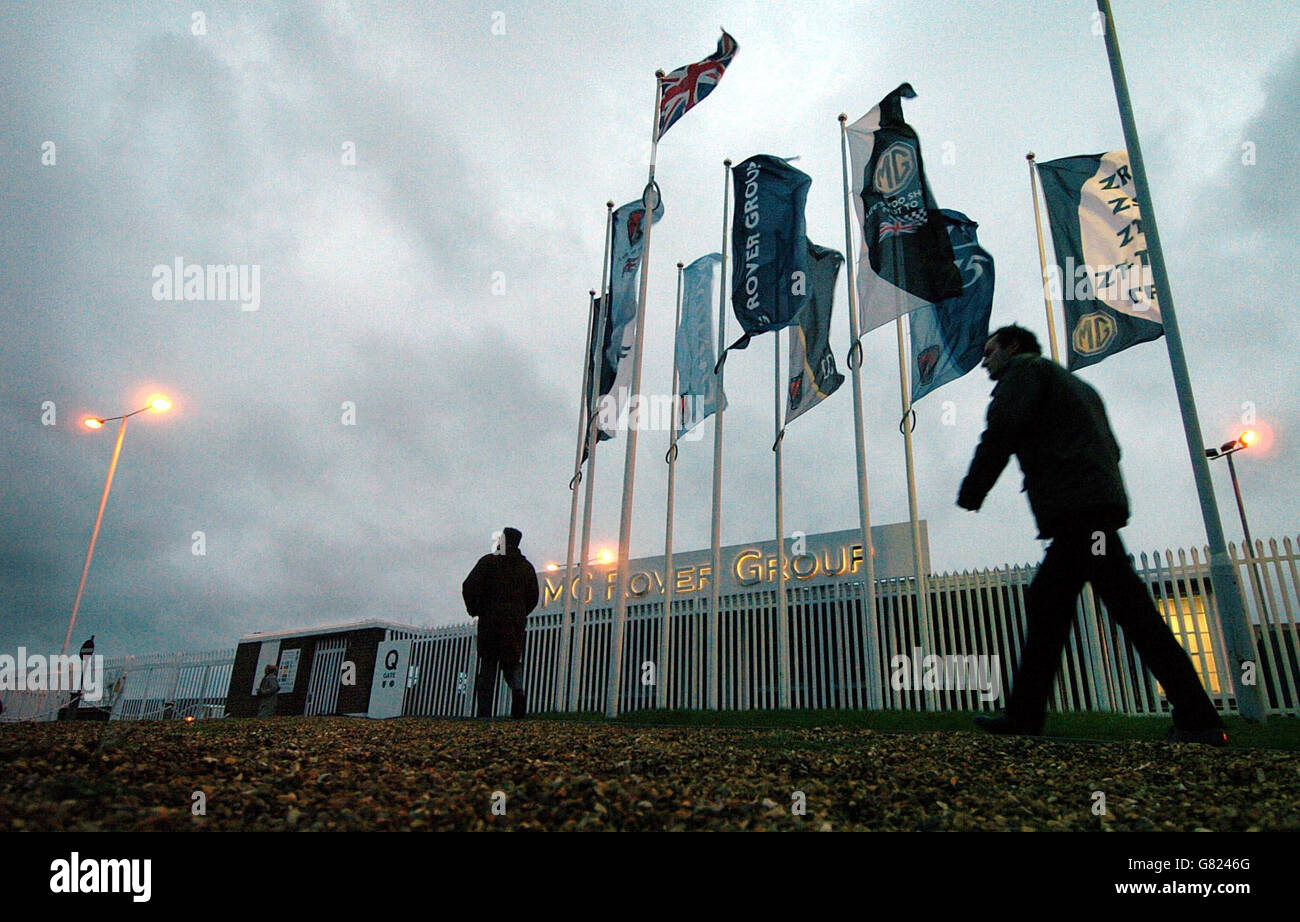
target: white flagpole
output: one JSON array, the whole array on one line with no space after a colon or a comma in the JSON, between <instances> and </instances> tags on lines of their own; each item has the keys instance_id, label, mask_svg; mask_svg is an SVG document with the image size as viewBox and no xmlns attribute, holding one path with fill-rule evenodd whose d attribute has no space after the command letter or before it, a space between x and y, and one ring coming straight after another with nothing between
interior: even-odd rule
<instances>
[{"instance_id":1,"label":"white flagpole","mask_svg":"<svg viewBox=\"0 0 1300 922\"><path fill-rule=\"evenodd\" d=\"M1126 143L1142 213L1141 217L1177 395L1210 551L1212 580L1229 656L1231 680L1241 716L1251 721L1265 722L1267 715L1261 682L1243 682L1247 662L1253 675L1258 668L1253 634L1245 612L1244 601L1236 571L1228 555L1211 479L1189 374L1158 233L1156 218L1108 0L1098 0L1098 8L1104 20L1106 44Z\"/></svg>"},{"instance_id":2,"label":"white flagpole","mask_svg":"<svg viewBox=\"0 0 1300 922\"><path fill-rule=\"evenodd\" d=\"M782 392L779 330L773 332L774 353L774 441L773 448L775 459L774 469L775 485L774 497L777 555L777 636L778 702L780 710L788 710L791 705L790 659L789 654L789 619L786 591L782 475L782 446L783 436L781 410L781 396ZM794 336L794 327L790 327L790 335Z\"/></svg>"},{"instance_id":3,"label":"white flagpole","mask_svg":"<svg viewBox=\"0 0 1300 922\"><path fill-rule=\"evenodd\" d=\"M918 507L914 467L914 457L912 435L912 411L907 359L901 315L896 320L898 347L902 417L901 427L904 437L906 470L916 586L916 610L918 621L920 642L925 656L938 652L932 647L929 625L928 592L920 538ZM934 689L925 688L924 698L928 710L933 710L935 705Z\"/></svg>"},{"instance_id":4,"label":"white flagpole","mask_svg":"<svg viewBox=\"0 0 1300 922\"><path fill-rule=\"evenodd\" d=\"M847 143L846 115L841 113L838 118L841 128L846 266L852 346L849 358L853 381L853 398L856 458L863 560L865 573L862 606L865 622L867 626L865 676L868 688L867 709L879 709L883 704L879 682L883 675L880 656L875 597L874 549L871 538L860 369L862 359L850 210L851 191Z\"/></svg>"},{"instance_id":5,"label":"white flagpole","mask_svg":"<svg viewBox=\"0 0 1300 922\"><path fill-rule=\"evenodd\" d=\"M710 599L706 629L706 687L705 703L708 709L717 709L719 705L718 645L720 580L721 563L720 542L724 420L723 391L725 363L717 368L717 407L715 414L712 497ZM728 261L729 199L732 161L724 158L724 199L719 287L717 349L720 355L725 346L727 273Z\"/></svg>"},{"instance_id":6,"label":"white flagpole","mask_svg":"<svg viewBox=\"0 0 1300 922\"><path fill-rule=\"evenodd\" d=\"M670 683L665 681L666 667L669 659L671 611L674 592L673 567L673 549L675 465L677 454L677 436L679 412L679 368L677 359L676 338L680 335L682 295L683 263L677 262L678 269L672 379L672 411L670 415L670 441L666 459L668 466L665 542L664 585L664 614L661 627L655 673L656 689L656 707L667 708Z\"/></svg>"},{"instance_id":7,"label":"white flagpole","mask_svg":"<svg viewBox=\"0 0 1300 922\"><path fill-rule=\"evenodd\" d=\"M1053 361L1060 363L1057 335L1051 298L1040 213L1036 171L1035 153L1029 152L1026 156L1028 163L1031 182L1031 196L1033 203L1038 249L1043 286L1043 293L1048 326L1050 350Z\"/></svg>"},{"instance_id":8,"label":"white flagpole","mask_svg":"<svg viewBox=\"0 0 1300 922\"><path fill-rule=\"evenodd\" d=\"M568 686L568 710L577 710L582 665L583 633L583 620L586 597L587 567L590 557L590 537L594 491L598 416L596 405L604 362L603 338L609 306L608 287L612 241L612 217L614 202L607 201L605 244L602 272L600 307L597 313L596 328L601 345L596 351L586 426L586 437L588 458L580 556L577 565L576 587L577 605L573 621L573 642L569 644L567 618L564 648L567 652L565 669ZM565 594L573 590L574 580L570 572L565 573ZM577 663L577 672L572 668Z\"/></svg>"},{"instance_id":9,"label":"white flagpole","mask_svg":"<svg viewBox=\"0 0 1300 922\"><path fill-rule=\"evenodd\" d=\"M659 107L661 101L663 70L656 72L656 100L654 108L651 155L647 183L642 200L646 213L642 223L644 237L641 260L632 376L630 382L628 425L618 558L618 591L611 633L611 640L605 714L610 720L618 715L624 638L628 601L627 596L630 577L630 546L636 453L641 397L640 393L651 240L655 208L658 203L658 194L654 179L657 152Z\"/></svg>"},{"instance_id":10,"label":"white flagpole","mask_svg":"<svg viewBox=\"0 0 1300 922\"><path fill-rule=\"evenodd\" d=\"M577 525L579 490L583 477L582 470L582 453L587 425L589 397L591 390L591 369L589 361L595 327L595 290L589 292L589 310L587 330L582 359L583 381L580 394L573 474L569 486L572 495L563 589L564 609L562 622L565 645L562 649L567 649L568 633L572 608L572 582L574 559L575 532ZM564 675L562 671L557 671L553 691L555 710L563 710Z\"/></svg>"}]
</instances>

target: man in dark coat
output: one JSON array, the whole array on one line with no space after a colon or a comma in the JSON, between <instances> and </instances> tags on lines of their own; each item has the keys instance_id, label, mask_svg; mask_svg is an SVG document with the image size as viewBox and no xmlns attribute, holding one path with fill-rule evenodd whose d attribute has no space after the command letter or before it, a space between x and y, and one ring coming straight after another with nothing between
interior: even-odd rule
<instances>
[{"instance_id":1,"label":"man in dark coat","mask_svg":"<svg viewBox=\"0 0 1300 922\"><path fill-rule=\"evenodd\" d=\"M1017 457L1041 539L1052 539L1027 595L1027 637L1006 712L1000 717L976 717L977 725L994 734L1040 734L1047 703L1084 583L1090 582L1160 685L1174 709L1169 740L1227 745L1223 723L1201 685L1191 661L1157 611L1147 588L1135 571L1117 532L1129 521L1129 506L1118 464L1121 456L1097 391L1058 364L1042 357L1035 334L1015 325L999 329L987 340L982 364L996 383L987 415L987 426L959 492L958 506L976 512L1013 454Z\"/></svg>"},{"instance_id":2,"label":"man in dark coat","mask_svg":"<svg viewBox=\"0 0 1300 922\"><path fill-rule=\"evenodd\" d=\"M511 718L523 718L527 712L522 674L526 617L538 604L539 586L536 571L519 549L522 533L514 528L504 528L504 543L479 560L463 584L463 596L469 617L478 618L478 639L479 669L476 684L476 715L492 717L498 667L512 692Z\"/></svg>"}]
</instances>

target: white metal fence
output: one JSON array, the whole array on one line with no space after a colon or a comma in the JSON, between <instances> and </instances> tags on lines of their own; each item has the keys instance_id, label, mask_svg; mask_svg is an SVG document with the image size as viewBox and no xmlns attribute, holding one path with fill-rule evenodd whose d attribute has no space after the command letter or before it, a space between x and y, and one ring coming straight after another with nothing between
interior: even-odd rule
<instances>
[{"instance_id":1,"label":"white metal fence","mask_svg":"<svg viewBox=\"0 0 1300 922\"><path fill-rule=\"evenodd\" d=\"M992 709L1004 705L1025 636L1025 592L1037 568L1010 567L929 576L928 655L997 657L1001 681L995 697L977 687L899 688L891 680L894 657L923 647L913 580L878 581L875 630L864 615L862 582L841 579L788 588L789 698L794 708ZM715 652L712 656L704 594L674 599L668 630L666 662L659 662L660 633L665 627L662 600L629 602L618 710L707 707L711 660L715 656L718 705L721 709L772 709L779 700L775 590L723 594L719 600ZM1258 543L1253 559L1229 546L1246 598L1256 651L1256 680L1263 683L1269 714L1300 715L1297 621L1300 607L1297 545L1289 538ZM1057 711L1092 710L1154 715L1169 710L1162 692L1089 589L1083 593L1051 701ZM1237 712L1206 552L1194 549L1139 555L1134 563L1222 714ZM607 702L611 604L586 609L580 631L570 631L576 694L568 696L562 612L544 612L528 619L524 674L530 710L603 711ZM472 713L476 660L473 625L438 628L432 637L413 640L412 671L402 712L409 715L465 716ZM507 689L499 682L495 713L508 709Z\"/></svg>"},{"instance_id":2,"label":"white metal fence","mask_svg":"<svg viewBox=\"0 0 1300 922\"><path fill-rule=\"evenodd\" d=\"M788 587L790 675L778 675L776 595L771 589L721 595L714 644L710 644L705 594L676 598L665 626L662 600L629 603L618 711L652 708L704 709L713 683L720 709L776 709L782 680L788 681L792 708L989 709L1003 705L1025 635L1025 593L1036 568L1012 567L929 576L928 655L997 657L1001 671L1000 694L990 698L978 688L897 688L891 680L894 657L922 646L913 580L878 581L875 630L864 615L862 582L841 579ZM1256 670L1270 714L1300 715L1300 542L1257 542L1254 556L1230 544L1253 630ZM1057 711L1090 710L1153 715L1169 708L1158 687L1090 591L1084 591L1051 701ZM223 717L235 651L105 658L103 703L114 720ZM563 612L542 612L528 620L524 675L530 711L603 711L607 702L612 605L586 609L580 631L570 631L570 650L563 650ZM1138 571L1222 714L1237 712L1206 552L1193 549L1138 555ZM473 712L476 668L475 626L466 622L413 638L403 715L468 716ZM3 691L4 721L53 719L69 693ZM499 683L495 713L508 712L508 691ZM667 658L659 663L661 632L667 627ZM576 672L573 696L568 696L570 659Z\"/></svg>"},{"instance_id":3,"label":"white metal fence","mask_svg":"<svg viewBox=\"0 0 1300 922\"><path fill-rule=\"evenodd\" d=\"M104 658L103 698L94 705L108 711L109 719L146 720L193 717L199 719L223 716L235 654L233 649L206 652L110 657ZM0 691L4 706L3 721L54 720L60 708L69 703L70 692Z\"/></svg>"}]
</instances>

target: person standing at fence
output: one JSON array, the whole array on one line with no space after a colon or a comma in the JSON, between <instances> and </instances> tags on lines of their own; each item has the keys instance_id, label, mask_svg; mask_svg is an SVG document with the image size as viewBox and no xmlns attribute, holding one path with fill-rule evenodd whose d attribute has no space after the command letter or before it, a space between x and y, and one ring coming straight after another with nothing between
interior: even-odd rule
<instances>
[{"instance_id":1,"label":"person standing at fence","mask_svg":"<svg viewBox=\"0 0 1300 922\"><path fill-rule=\"evenodd\" d=\"M959 492L957 506L977 512L1013 453L1018 459L1040 538L1052 540L1027 593L1027 637L1004 714L976 717L976 725L994 734L1037 735L1042 731L1047 703L1084 583L1091 582L1110 614L1162 687L1174 711L1168 741L1227 745L1225 726L1200 683L1190 659L1158 613L1147 588L1134 569L1117 531L1129 522L1130 509L1119 468L1120 452L1099 396L1093 388L1055 362L1044 358L1034 333L1013 324L995 331L986 343L982 365L996 384L987 413L987 425Z\"/></svg>"},{"instance_id":2,"label":"person standing at fence","mask_svg":"<svg viewBox=\"0 0 1300 922\"><path fill-rule=\"evenodd\" d=\"M492 718L498 667L512 693L511 718L523 718L526 714L526 701L522 673L527 615L538 605L539 587L536 571L519 549L523 533L509 526L495 537L493 552L481 557L463 584L463 596L469 617L478 619L477 643L479 663L476 685L476 716L483 718Z\"/></svg>"},{"instance_id":3,"label":"person standing at fence","mask_svg":"<svg viewBox=\"0 0 1300 922\"><path fill-rule=\"evenodd\" d=\"M274 664L268 664L265 668L263 678L258 686L257 695L259 699L258 718L268 718L274 716L279 690L279 682L276 674L277 668Z\"/></svg>"}]
</instances>

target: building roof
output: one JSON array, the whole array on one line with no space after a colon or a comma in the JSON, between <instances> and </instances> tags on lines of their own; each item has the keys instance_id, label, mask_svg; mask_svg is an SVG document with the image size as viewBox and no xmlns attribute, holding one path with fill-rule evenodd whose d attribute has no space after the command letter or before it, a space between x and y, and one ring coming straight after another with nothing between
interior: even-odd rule
<instances>
[{"instance_id":1,"label":"building roof","mask_svg":"<svg viewBox=\"0 0 1300 922\"><path fill-rule=\"evenodd\" d=\"M385 629L417 634L431 634L430 629L413 625L375 619L354 622L273 632L254 632L240 638L238 643L242 644L248 642L287 639L294 637L313 636L370 629Z\"/></svg>"}]
</instances>

